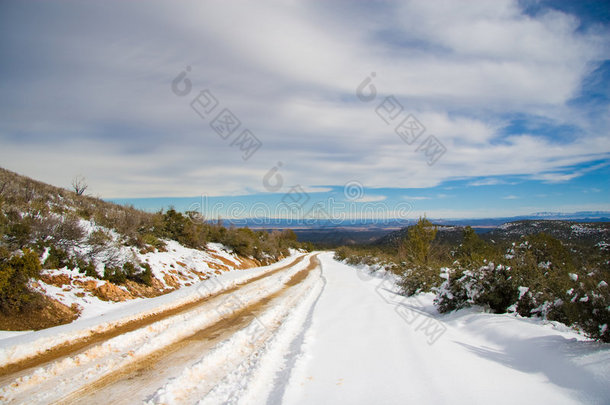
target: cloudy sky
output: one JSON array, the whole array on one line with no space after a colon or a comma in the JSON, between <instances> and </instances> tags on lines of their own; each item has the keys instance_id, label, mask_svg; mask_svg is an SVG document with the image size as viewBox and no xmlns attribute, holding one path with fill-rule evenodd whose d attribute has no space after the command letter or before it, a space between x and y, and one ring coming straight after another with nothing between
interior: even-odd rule
<instances>
[{"instance_id":1,"label":"cloudy sky","mask_svg":"<svg viewBox=\"0 0 610 405\"><path fill-rule=\"evenodd\" d=\"M481 217L514 215L540 211L610 210L610 5L608 1L419 1L205 1L187 2L64 1L0 2L0 166L58 186L68 187L74 175L86 176L91 194L152 209L184 197L269 204L284 201L310 204L328 198L353 204L386 204L390 213L409 204L413 215L425 213L433 217Z\"/></svg>"}]
</instances>

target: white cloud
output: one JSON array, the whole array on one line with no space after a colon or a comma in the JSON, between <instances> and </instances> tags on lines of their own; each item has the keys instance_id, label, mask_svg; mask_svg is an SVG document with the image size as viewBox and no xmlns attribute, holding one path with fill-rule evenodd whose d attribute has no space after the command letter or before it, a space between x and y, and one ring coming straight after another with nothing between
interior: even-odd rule
<instances>
[{"instance_id":1,"label":"white cloud","mask_svg":"<svg viewBox=\"0 0 610 405\"><path fill-rule=\"evenodd\" d=\"M469 186L485 186L502 184L504 182L499 179L495 178L483 178L485 179L481 179L473 181L468 183Z\"/></svg>"},{"instance_id":2,"label":"white cloud","mask_svg":"<svg viewBox=\"0 0 610 405\"><path fill-rule=\"evenodd\" d=\"M93 3L44 5L49 19L17 21L9 28L21 42L14 43L15 52L5 58L36 66L38 74L32 76L24 69L7 70L0 80L4 92L0 97L0 159L7 168L57 184L67 184L76 171L87 175L97 192L108 197L207 195L233 195L266 191L261 178L280 161L284 189L297 184L314 193L316 184L341 184L354 179L368 187L432 187L447 179L479 177L493 181L491 176L521 175L549 181L566 181L585 173L568 169L578 164L610 157L608 134L590 126L584 135L563 143L529 134L498 135L507 122L504 114L534 114L584 125L588 122L565 106L608 42L595 33L577 31L575 18L555 11L535 17L523 15L516 1L467 1L380 3L374 6L356 5L348 12L329 3L289 2L212 2L154 3L146 7L116 1L109 8ZM230 140L223 140L188 107L196 91L209 88L224 107L229 108L263 143L263 147L246 163ZM426 133L414 145L407 145L374 112L382 98L391 94L426 126ZM432 133L447 147L447 153L432 167L417 149L419 142ZM181 99L170 92L170 81L189 64L194 93ZM374 70L378 99L368 104L359 101L354 94L357 85ZM30 13L41 12L26 3ZM79 35L87 26L87 36Z\"/></svg>"},{"instance_id":3,"label":"white cloud","mask_svg":"<svg viewBox=\"0 0 610 405\"><path fill-rule=\"evenodd\" d=\"M387 197L382 195L366 195L356 200L356 202L366 203L369 202L377 202L386 200Z\"/></svg>"},{"instance_id":4,"label":"white cloud","mask_svg":"<svg viewBox=\"0 0 610 405\"><path fill-rule=\"evenodd\" d=\"M534 175L533 178L538 180L542 180L550 183L563 182L579 177L586 173L599 169L608 165L608 163L604 162L590 167L577 170L566 170L563 172L558 172L542 173Z\"/></svg>"},{"instance_id":5,"label":"white cloud","mask_svg":"<svg viewBox=\"0 0 610 405\"><path fill-rule=\"evenodd\" d=\"M430 199L430 197L422 196L402 196L402 198L408 201L413 200L426 200Z\"/></svg>"}]
</instances>

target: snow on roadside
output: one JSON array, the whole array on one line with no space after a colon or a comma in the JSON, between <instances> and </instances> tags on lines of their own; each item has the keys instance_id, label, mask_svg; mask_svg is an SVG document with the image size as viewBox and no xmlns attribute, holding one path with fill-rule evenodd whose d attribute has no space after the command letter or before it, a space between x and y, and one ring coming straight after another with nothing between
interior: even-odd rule
<instances>
[{"instance_id":1,"label":"snow on roadside","mask_svg":"<svg viewBox=\"0 0 610 405\"><path fill-rule=\"evenodd\" d=\"M354 266L350 265L348 266L354 269L357 276L364 281L374 284L376 292L382 297L387 300L394 301L398 300L406 305L433 316L441 317L442 316L450 320L453 314L462 314L467 313L480 314L485 313L485 309L476 305L456 312L455 311L444 315L440 314L434 304L436 294L432 293L421 293L411 297L407 297L399 296L400 288L398 285L399 280L398 276L386 270L383 266L377 265L372 266L361 264ZM592 341L584 333L574 328L557 321L546 320L538 317L522 317L517 312L497 315L503 317L516 318L526 323L529 323L561 333L567 338L572 338L582 341ZM492 316L495 314L487 314Z\"/></svg>"},{"instance_id":2,"label":"snow on roadside","mask_svg":"<svg viewBox=\"0 0 610 405\"><path fill-rule=\"evenodd\" d=\"M172 240L160 240L166 246L160 250L149 251L126 245L123 236L113 230L100 225L91 220L81 219L78 224L85 234L81 242L73 246L64 247L70 256L76 256L93 265L98 277L89 277L75 269L71 270L65 267L57 269L46 269L41 272L41 279L32 282L31 286L36 290L61 303L79 311L79 319L94 317L120 307L123 300L164 293L197 283L203 279L214 277L222 272L245 267L244 260L220 243L208 243L205 250L187 248ZM145 293L137 289L130 290L124 285L104 286L106 281L101 280L106 265L113 267L122 267L125 262L137 263L148 264L156 281ZM91 236L99 235L103 242L98 245L91 241ZM51 249L47 248L40 259L43 263L49 256ZM61 215L51 214L61 220Z\"/></svg>"},{"instance_id":3,"label":"snow on roadside","mask_svg":"<svg viewBox=\"0 0 610 405\"><path fill-rule=\"evenodd\" d=\"M175 282L181 287L190 285L200 280L195 272L203 273L208 276L219 273L218 268L228 268L227 261L234 268L238 267L242 264L235 255L227 252L227 248L220 244L216 243L208 243L206 251L188 248L183 246L175 241L165 240L167 252L151 252L143 254L137 252L136 256L139 262L150 264L154 276L159 280L168 288L174 287L168 283L167 275L172 275ZM225 261L218 258L219 257L225 259Z\"/></svg>"},{"instance_id":4,"label":"snow on roadside","mask_svg":"<svg viewBox=\"0 0 610 405\"><path fill-rule=\"evenodd\" d=\"M22 401L26 399L35 402L46 402L58 400L67 392L71 392L90 381L94 381L154 352L180 340L212 324L229 313L219 310L223 296L205 302L191 311L158 321L146 327L115 337L76 356L66 358L36 370L32 373L19 378L11 384L0 389L0 396L5 400ZM231 294L240 305L229 309L233 312L238 311L245 307L278 290L297 272L303 269L308 264L304 260L284 272L278 273L241 287ZM30 388L35 388L35 392L28 392Z\"/></svg>"},{"instance_id":5,"label":"snow on roadside","mask_svg":"<svg viewBox=\"0 0 610 405\"><path fill-rule=\"evenodd\" d=\"M289 263L301 254L294 255L268 266L243 270L235 270L222 272L214 277L157 297L144 299L138 299L115 303L111 303L98 300L87 315L69 324L59 326L38 331L22 333L15 335L10 334L5 338L0 339L0 366L42 353L51 348L70 341L76 340L111 329L127 322L179 306L200 298L203 292L210 294L229 288Z\"/></svg>"},{"instance_id":6,"label":"snow on roadside","mask_svg":"<svg viewBox=\"0 0 610 405\"><path fill-rule=\"evenodd\" d=\"M122 260L126 260L130 257L141 263L146 263L150 265L153 275L167 291L189 286L199 282L203 278L215 277L224 271L233 270L242 266L242 262L233 254L228 252L223 245L216 243L209 243L206 251L188 248L174 241L165 241L167 252L160 251L141 253L132 247L121 247ZM79 319L95 317L119 306L123 302L105 301L91 293L92 289L102 286L106 281L86 276L75 269L60 269L42 270L43 277L61 279L62 275L70 281L59 286L39 280L34 283L35 289L69 307L76 305L81 311ZM129 290L124 286L115 286L129 294ZM138 301L143 298L133 298ZM83 287L88 284L88 288Z\"/></svg>"},{"instance_id":7,"label":"snow on roadside","mask_svg":"<svg viewBox=\"0 0 610 405\"><path fill-rule=\"evenodd\" d=\"M364 273L332 259L332 254L320 254L327 284L313 312L312 322L305 332L304 343L295 356L296 362L289 376L286 391L279 402L284 404L327 403L367 404L440 403L470 404L475 403L511 404L518 403L551 403L555 404L610 403L610 345L587 340L580 334L509 315L484 313L478 308L471 308L444 315L439 314L433 306L433 294L424 294L408 298L392 293L393 283L384 278Z\"/></svg>"}]
</instances>

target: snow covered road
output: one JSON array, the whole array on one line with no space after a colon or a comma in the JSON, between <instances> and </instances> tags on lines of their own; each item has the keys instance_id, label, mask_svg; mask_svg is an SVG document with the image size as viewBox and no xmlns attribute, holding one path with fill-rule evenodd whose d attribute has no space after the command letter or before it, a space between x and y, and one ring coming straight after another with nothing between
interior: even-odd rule
<instances>
[{"instance_id":1,"label":"snow covered road","mask_svg":"<svg viewBox=\"0 0 610 405\"><path fill-rule=\"evenodd\" d=\"M0 401L10 403L25 403L76 402L110 385L131 379L144 368L153 365L166 366L162 361L178 346L197 340L197 336L207 331L206 340L216 340L219 330L223 337L233 341L233 348L238 342L253 346L254 340L269 334L276 319L271 315L286 314L294 303L294 296L299 297L311 283L306 275L316 269L317 259L310 254L305 260L290 258L288 264L239 273L247 275L232 279L247 279L238 285L207 280L193 290L199 296L210 296L202 301L193 301L198 305L187 304L184 311L170 311L171 316L144 323L138 328L91 345L87 348L46 363L40 367L17 372L16 378L11 374L1 377L5 382L0 389ZM31 351L27 341L37 343L50 341L47 330L33 333L26 342L2 348L2 358L15 358L19 353ZM61 344L63 339L84 334L77 327L57 335L55 343ZM211 343L209 350L186 359L190 362L197 362L218 348ZM151 381L144 380L146 387L131 387L130 391L139 391L143 388L153 388L152 392L167 383L155 377L159 385L151 387ZM134 396L123 396L116 403L134 403ZM88 403L108 403L108 397L93 401ZM173 297L181 303L185 298L176 293ZM246 336L246 340L235 340L236 336ZM179 372L183 369L172 363L173 368ZM164 304L169 308L175 307L170 301ZM221 358L216 360L220 364L227 363ZM235 333L228 337L226 332L231 330ZM221 347L226 341L217 341ZM184 370L191 366L184 363Z\"/></svg>"},{"instance_id":2,"label":"snow covered road","mask_svg":"<svg viewBox=\"0 0 610 405\"><path fill-rule=\"evenodd\" d=\"M266 270L252 270L251 282L234 285L225 293L210 294L210 298L181 312L112 338L68 356L51 361L36 369L29 369L0 387L0 400L4 403L118 403L209 404L230 403L253 404L401 404L408 403L541 404L610 403L610 345L587 341L574 332L507 315L493 315L473 309L441 316L433 308L431 295L406 298L396 294L391 277L359 270L334 261L330 252L306 256Z\"/></svg>"}]
</instances>

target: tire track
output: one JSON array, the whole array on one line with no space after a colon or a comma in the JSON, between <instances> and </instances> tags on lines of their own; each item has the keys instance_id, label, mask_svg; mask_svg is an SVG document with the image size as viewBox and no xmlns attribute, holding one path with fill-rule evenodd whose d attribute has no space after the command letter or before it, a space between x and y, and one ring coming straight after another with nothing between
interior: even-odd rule
<instances>
[{"instance_id":1,"label":"tire track","mask_svg":"<svg viewBox=\"0 0 610 405\"><path fill-rule=\"evenodd\" d=\"M0 367L0 385L3 385L35 368L41 367L54 361L81 353L90 348L120 335L137 330L164 319L185 313L193 309L209 300L225 294L229 294L244 286L273 275L292 267L301 262L307 255L303 255L285 265L238 284L228 289L211 294L175 307L132 320L106 330L93 333L87 337L56 346L38 355L25 358L16 362L6 364Z\"/></svg>"},{"instance_id":2,"label":"tire track","mask_svg":"<svg viewBox=\"0 0 610 405\"><path fill-rule=\"evenodd\" d=\"M311 271L320 265L316 256L311 256L308 266L294 274L286 281L281 289L255 302L219 321L153 353L91 383L56 402L60 404L87 403L131 403L145 400L159 388L159 384L180 374L183 368L191 363L238 331L247 327L253 320L286 296L296 286L305 280Z\"/></svg>"}]
</instances>

